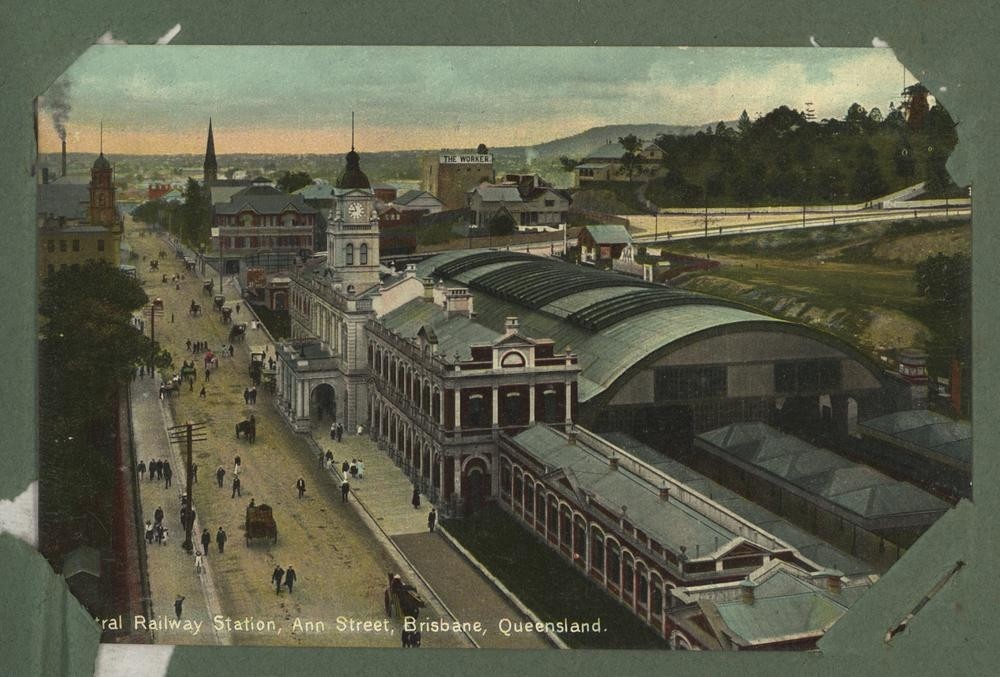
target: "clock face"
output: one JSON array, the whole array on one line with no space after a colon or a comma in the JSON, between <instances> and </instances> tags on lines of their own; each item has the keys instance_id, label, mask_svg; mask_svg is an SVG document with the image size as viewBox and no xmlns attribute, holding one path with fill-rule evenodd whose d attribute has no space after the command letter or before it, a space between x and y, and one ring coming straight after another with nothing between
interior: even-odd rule
<instances>
[{"instance_id":1,"label":"clock face","mask_svg":"<svg viewBox=\"0 0 1000 677\"><path fill-rule=\"evenodd\" d=\"M359 203L351 203L348 208L348 213L351 218L358 219L362 218L364 214L364 207Z\"/></svg>"}]
</instances>

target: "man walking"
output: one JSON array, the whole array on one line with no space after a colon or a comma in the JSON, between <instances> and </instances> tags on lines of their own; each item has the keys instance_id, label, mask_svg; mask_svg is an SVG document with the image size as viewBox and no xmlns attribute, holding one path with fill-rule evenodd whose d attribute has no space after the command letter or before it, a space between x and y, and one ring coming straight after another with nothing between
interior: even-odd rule
<instances>
[{"instance_id":1,"label":"man walking","mask_svg":"<svg viewBox=\"0 0 1000 677\"><path fill-rule=\"evenodd\" d=\"M224 549L227 538L226 532L222 529L221 525L216 535L216 540L217 544L220 554L224 553Z\"/></svg>"},{"instance_id":2,"label":"man walking","mask_svg":"<svg viewBox=\"0 0 1000 677\"><path fill-rule=\"evenodd\" d=\"M296 483L296 487L298 491L298 497L299 499L303 498L306 489L304 480L301 476Z\"/></svg>"},{"instance_id":3,"label":"man walking","mask_svg":"<svg viewBox=\"0 0 1000 677\"><path fill-rule=\"evenodd\" d=\"M172 476L172 470L169 464L169 462L165 462L163 466L163 474L165 482L165 488L169 488L171 486Z\"/></svg>"},{"instance_id":4,"label":"man walking","mask_svg":"<svg viewBox=\"0 0 1000 677\"><path fill-rule=\"evenodd\" d=\"M336 431L337 427L336 422L332 423L331 422L330 433L330 437L332 441L336 441Z\"/></svg>"},{"instance_id":5,"label":"man walking","mask_svg":"<svg viewBox=\"0 0 1000 677\"><path fill-rule=\"evenodd\" d=\"M243 396L244 394L245 405L249 405L249 400L250 396L249 389L245 387L244 391Z\"/></svg>"},{"instance_id":6,"label":"man walking","mask_svg":"<svg viewBox=\"0 0 1000 677\"><path fill-rule=\"evenodd\" d=\"M288 590L289 594L291 594L293 590L293 586L295 581L297 577L292 565L288 565L285 575L284 583Z\"/></svg>"},{"instance_id":7,"label":"man walking","mask_svg":"<svg viewBox=\"0 0 1000 677\"><path fill-rule=\"evenodd\" d=\"M211 536L207 528L204 528L201 536L202 550L206 557L209 552L211 541Z\"/></svg>"},{"instance_id":8,"label":"man walking","mask_svg":"<svg viewBox=\"0 0 1000 677\"><path fill-rule=\"evenodd\" d=\"M419 509L420 505L420 494L418 488L414 487L411 499L411 503L414 509Z\"/></svg>"},{"instance_id":9,"label":"man walking","mask_svg":"<svg viewBox=\"0 0 1000 677\"><path fill-rule=\"evenodd\" d=\"M181 595L177 595L174 604L174 608L177 620L180 620L182 612L183 603L186 598Z\"/></svg>"},{"instance_id":10,"label":"man walking","mask_svg":"<svg viewBox=\"0 0 1000 677\"><path fill-rule=\"evenodd\" d=\"M226 472L221 463L216 472L217 481L219 488L223 487L224 480L224 476Z\"/></svg>"},{"instance_id":11,"label":"man walking","mask_svg":"<svg viewBox=\"0 0 1000 677\"><path fill-rule=\"evenodd\" d=\"M345 475L342 481L341 486L342 502L348 502L348 498L350 489L349 483Z\"/></svg>"},{"instance_id":12,"label":"man walking","mask_svg":"<svg viewBox=\"0 0 1000 677\"><path fill-rule=\"evenodd\" d=\"M202 386L199 393L199 398L204 399L206 399L206 389L205 385L202 385Z\"/></svg>"},{"instance_id":13,"label":"man walking","mask_svg":"<svg viewBox=\"0 0 1000 677\"><path fill-rule=\"evenodd\" d=\"M434 532L436 524L437 517L436 510L432 507L428 515L428 527L430 532Z\"/></svg>"},{"instance_id":14,"label":"man walking","mask_svg":"<svg viewBox=\"0 0 1000 677\"><path fill-rule=\"evenodd\" d=\"M234 476L232 483L232 493L231 498L241 497L241 484L240 480L238 476Z\"/></svg>"},{"instance_id":15,"label":"man walking","mask_svg":"<svg viewBox=\"0 0 1000 677\"><path fill-rule=\"evenodd\" d=\"M137 467L138 476L140 481L143 479L144 474L146 470L146 465L141 459Z\"/></svg>"},{"instance_id":16,"label":"man walking","mask_svg":"<svg viewBox=\"0 0 1000 677\"><path fill-rule=\"evenodd\" d=\"M276 594L280 594L280 590L285 572L278 564L276 566L272 574L272 582L275 583L276 589Z\"/></svg>"},{"instance_id":17,"label":"man walking","mask_svg":"<svg viewBox=\"0 0 1000 677\"><path fill-rule=\"evenodd\" d=\"M344 430L344 426L340 423L338 423L337 426L337 442L341 442Z\"/></svg>"},{"instance_id":18,"label":"man walking","mask_svg":"<svg viewBox=\"0 0 1000 677\"><path fill-rule=\"evenodd\" d=\"M158 506L154 512L154 524L158 525L162 523L164 517L164 513L161 506Z\"/></svg>"}]
</instances>

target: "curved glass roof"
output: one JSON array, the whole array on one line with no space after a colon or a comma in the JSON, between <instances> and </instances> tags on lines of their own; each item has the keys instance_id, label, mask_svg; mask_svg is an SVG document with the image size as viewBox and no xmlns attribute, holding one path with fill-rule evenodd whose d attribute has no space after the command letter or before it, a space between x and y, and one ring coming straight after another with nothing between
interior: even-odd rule
<instances>
[{"instance_id":1,"label":"curved glass roof","mask_svg":"<svg viewBox=\"0 0 1000 677\"><path fill-rule=\"evenodd\" d=\"M456 281L478 291L474 303L476 322L502 333L506 316L518 315L525 336L553 339L560 350L568 349L577 354L582 369L579 380L579 401L586 401L607 389L616 379L645 357L684 337L707 330L748 323L789 324L737 304L703 294L661 286L617 274L523 253L491 250L450 251L427 259L416 266L418 276Z\"/></svg>"}]
</instances>

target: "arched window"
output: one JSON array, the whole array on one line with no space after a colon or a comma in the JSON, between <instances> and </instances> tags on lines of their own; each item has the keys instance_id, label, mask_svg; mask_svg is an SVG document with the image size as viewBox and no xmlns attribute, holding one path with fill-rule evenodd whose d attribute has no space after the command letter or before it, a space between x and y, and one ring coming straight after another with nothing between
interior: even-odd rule
<instances>
[{"instance_id":1,"label":"arched window","mask_svg":"<svg viewBox=\"0 0 1000 677\"><path fill-rule=\"evenodd\" d=\"M604 556L605 552L604 539L604 535L596 525L592 525L590 530L591 548L591 569L599 573L603 573L604 567Z\"/></svg>"},{"instance_id":2,"label":"arched window","mask_svg":"<svg viewBox=\"0 0 1000 677\"><path fill-rule=\"evenodd\" d=\"M529 475L525 475L524 477L523 500L525 515L531 518L534 514L535 499L534 496L534 483L532 479Z\"/></svg>"},{"instance_id":3,"label":"arched window","mask_svg":"<svg viewBox=\"0 0 1000 677\"><path fill-rule=\"evenodd\" d=\"M364 243L360 245L359 253L360 261L360 265L368 265L368 244Z\"/></svg>"},{"instance_id":4,"label":"arched window","mask_svg":"<svg viewBox=\"0 0 1000 677\"><path fill-rule=\"evenodd\" d=\"M354 261L354 248L353 244L348 243L345 247L345 261L346 265L353 265Z\"/></svg>"},{"instance_id":5,"label":"arched window","mask_svg":"<svg viewBox=\"0 0 1000 677\"><path fill-rule=\"evenodd\" d=\"M632 554L626 551L623 558L622 576L622 583L623 591L626 595L631 596L634 589L634 560Z\"/></svg>"},{"instance_id":6,"label":"arched window","mask_svg":"<svg viewBox=\"0 0 1000 677\"><path fill-rule=\"evenodd\" d=\"M570 509L564 505L560 511L560 526L561 544L568 549L572 543L572 517Z\"/></svg>"},{"instance_id":7,"label":"arched window","mask_svg":"<svg viewBox=\"0 0 1000 677\"><path fill-rule=\"evenodd\" d=\"M653 616L660 617L663 611L663 584L661 578L654 573L650 576L651 580L651 590L650 611Z\"/></svg>"},{"instance_id":8,"label":"arched window","mask_svg":"<svg viewBox=\"0 0 1000 677\"><path fill-rule=\"evenodd\" d=\"M525 361L524 356L520 353L512 350L504 355L501 360L501 367L507 368L516 367L521 367L525 366Z\"/></svg>"},{"instance_id":9,"label":"arched window","mask_svg":"<svg viewBox=\"0 0 1000 677\"><path fill-rule=\"evenodd\" d=\"M607 545L606 576L608 584L614 585L617 589L620 584L620 576L621 572L620 563L621 554L620 547L617 542L610 539Z\"/></svg>"},{"instance_id":10,"label":"arched window","mask_svg":"<svg viewBox=\"0 0 1000 677\"><path fill-rule=\"evenodd\" d=\"M513 495L513 499L515 503L522 503L522 494L523 482L522 473L520 468L514 468Z\"/></svg>"}]
</instances>

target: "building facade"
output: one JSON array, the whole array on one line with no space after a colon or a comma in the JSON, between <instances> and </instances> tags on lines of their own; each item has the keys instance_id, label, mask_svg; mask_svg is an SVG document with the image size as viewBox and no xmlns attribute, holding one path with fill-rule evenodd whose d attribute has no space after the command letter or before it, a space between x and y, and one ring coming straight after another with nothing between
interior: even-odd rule
<instances>
[{"instance_id":1,"label":"building facade","mask_svg":"<svg viewBox=\"0 0 1000 677\"><path fill-rule=\"evenodd\" d=\"M566 222L571 201L568 194L552 187L537 175L508 175L501 183L487 183L481 184L470 190L467 196L467 203L472 216L472 223L480 227L488 226L493 218L500 213L506 213L517 226L556 226Z\"/></svg>"},{"instance_id":2,"label":"building facade","mask_svg":"<svg viewBox=\"0 0 1000 677\"><path fill-rule=\"evenodd\" d=\"M466 192L484 182L493 182L495 178L492 154L443 154L433 157L422 159L421 188L437 197L447 210L466 208Z\"/></svg>"},{"instance_id":3,"label":"building facade","mask_svg":"<svg viewBox=\"0 0 1000 677\"><path fill-rule=\"evenodd\" d=\"M114 266L119 266L123 223L117 207L113 168L102 152L92 165L90 181L87 185L64 182L39 184L37 206L39 247L38 270L41 277L60 269L89 262L106 262Z\"/></svg>"}]
</instances>

